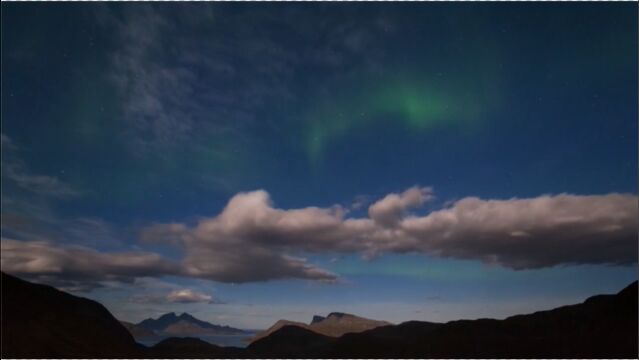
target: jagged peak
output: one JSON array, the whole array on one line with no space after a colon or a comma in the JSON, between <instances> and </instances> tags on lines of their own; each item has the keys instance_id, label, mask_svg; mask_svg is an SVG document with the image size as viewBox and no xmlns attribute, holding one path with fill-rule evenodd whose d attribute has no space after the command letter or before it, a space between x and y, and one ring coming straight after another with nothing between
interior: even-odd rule
<instances>
[{"instance_id":1,"label":"jagged peak","mask_svg":"<svg viewBox=\"0 0 639 360\"><path fill-rule=\"evenodd\" d=\"M332 312L325 318L339 318L337 319L347 316L355 316L350 314L339 312Z\"/></svg>"},{"instance_id":2,"label":"jagged peak","mask_svg":"<svg viewBox=\"0 0 639 360\"><path fill-rule=\"evenodd\" d=\"M159 317L158 316L158 321L159 319L172 318L177 318L177 316L175 312L171 312L164 314Z\"/></svg>"},{"instance_id":3,"label":"jagged peak","mask_svg":"<svg viewBox=\"0 0 639 360\"><path fill-rule=\"evenodd\" d=\"M310 324L312 324L311 325L322 321L326 319L327 318L319 315L314 315Z\"/></svg>"}]
</instances>

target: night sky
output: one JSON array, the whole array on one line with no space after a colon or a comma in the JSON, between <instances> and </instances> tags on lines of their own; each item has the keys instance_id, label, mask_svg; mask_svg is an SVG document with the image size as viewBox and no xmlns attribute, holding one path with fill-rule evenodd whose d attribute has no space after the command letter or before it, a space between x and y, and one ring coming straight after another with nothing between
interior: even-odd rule
<instances>
[{"instance_id":1,"label":"night sky","mask_svg":"<svg viewBox=\"0 0 639 360\"><path fill-rule=\"evenodd\" d=\"M339 4L335 3L49 4L2 4L2 271L98 300L122 320L137 321L169 311L187 311L204 320L246 328L265 328L280 318L309 321L313 314L341 311L393 322L506 316L578 302L595 293L615 292L637 278L637 3L409 3Z\"/></svg>"}]
</instances>

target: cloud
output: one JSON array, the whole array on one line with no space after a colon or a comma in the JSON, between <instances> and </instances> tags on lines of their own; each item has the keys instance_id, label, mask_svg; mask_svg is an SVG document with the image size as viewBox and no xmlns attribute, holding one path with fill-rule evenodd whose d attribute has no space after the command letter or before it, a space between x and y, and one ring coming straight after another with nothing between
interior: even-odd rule
<instances>
[{"instance_id":1,"label":"cloud","mask_svg":"<svg viewBox=\"0 0 639 360\"><path fill-rule=\"evenodd\" d=\"M396 226L408 209L419 207L432 198L432 188L426 187L427 188L412 187L400 194L393 193L388 195L370 206L368 211L369 215L375 222L384 226Z\"/></svg>"},{"instance_id":2,"label":"cloud","mask_svg":"<svg viewBox=\"0 0 639 360\"><path fill-rule=\"evenodd\" d=\"M6 177L22 188L37 194L45 195L60 198L70 198L80 195L79 191L55 177L43 175L30 174L22 167L14 164L6 166Z\"/></svg>"},{"instance_id":3,"label":"cloud","mask_svg":"<svg viewBox=\"0 0 639 360\"><path fill-rule=\"evenodd\" d=\"M175 289L166 294L153 293L149 294L134 294L127 300L132 303L143 304L152 304L193 303L223 304L223 302L211 295L191 289Z\"/></svg>"},{"instance_id":4,"label":"cloud","mask_svg":"<svg viewBox=\"0 0 639 360\"><path fill-rule=\"evenodd\" d=\"M32 174L19 154L21 148L5 134L1 134L2 146L2 195L0 199L0 204L2 211L1 228L3 236L11 238L27 240L51 240L66 243L72 243L105 247L122 246L123 234L116 227L100 218L92 217L65 217L57 215L54 204L58 201L71 199L79 196L84 193L54 176Z\"/></svg>"},{"instance_id":5,"label":"cloud","mask_svg":"<svg viewBox=\"0 0 639 360\"><path fill-rule=\"evenodd\" d=\"M2 133L2 194L0 201L2 212L0 227L2 234L3 251L12 252L3 255L3 271L6 264L13 269L22 261L29 261L27 244L31 244L34 252L30 258L42 256L43 263L47 263L53 255L61 262L60 253L43 251L45 248L56 249L56 243L99 246L103 249L119 247L124 247L122 232L114 226L100 218L86 217L63 217L56 214L54 202L80 196L81 192L55 177L32 174L20 156L21 147L6 135ZM42 273L42 277L47 277L49 282L63 288L76 290L85 287L64 281L62 276ZM10 241L25 240L25 242L15 244ZM100 284L95 283L88 286L92 288ZM25 245L20 252L19 245ZM86 251L94 251L85 247Z\"/></svg>"},{"instance_id":6,"label":"cloud","mask_svg":"<svg viewBox=\"0 0 639 360\"><path fill-rule=\"evenodd\" d=\"M357 195L353 200L350 206L350 210L358 210L364 208L369 202L369 197L364 195Z\"/></svg>"},{"instance_id":7,"label":"cloud","mask_svg":"<svg viewBox=\"0 0 639 360\"><path fill-rule=\"evenodd\" d=\"M486 200L470 197L459 200L450 208L434 212L424 217L410 217L403 220L400 227L407 235L383 246L390 251L420 251L446 257L474 259L515 269L538 268L566 264L631 264L637 262L637 238L638 208L637 197L632 195L616 194L585 196L562 194L555 196L548 195L530 199Z\"/></svg>"},{"instance_id":8,"label":"cloud","mask_svg":"<svg viewBox=\"0 0 639 360\"><path fill-rule=\"evenodd\" d=\"M97 22L103 31L113 34L112 52L109 57L109 76L120 99L121 116L127 127L123 134L134 156L149 155L167 157L176 156L172 150L210 157L211 153L219 154L221 158L242 156L242 150L257 145L251 138L257 121L268 131L287 137L288 132L258 117L265 109L308 108L308 99L317 99L323 93L333 93L335 88L342 88L344 76L351 78L359 74L379 73L383 67L385 55L381 47L371 45L387 37L376 16L369 19L355 19L347 13L338 13L324 9L291 8L274 15L267 12L237 13L204 4L175 8L162 5L137 4L120 11L106 6L94 8ZM291 86L290 81L303 72L314 85L306 90ZM303 132L309 120L290 122ZM302 41L288 41L287 33L297 33ZM277 25L278 31L267 30L263 24ZM321 22L317 21L317 11L325 12ZM238 22L243 24L242 31L234 31ZM298 119L309 116L296 114L290 120ZM236 162L230 162L233 169Z\"/></svg>"},{"instance_id":9,"label":"cloud","mask_svg":"<svg viewBox=\"0 0 639 360\"><path fill-rule=\"evenodd\" d=\"M15 149L16 147L12 140L6 135L4 133L0 133L0 146L4 151L11 150Z\"/></svg>"},{"instance_id":10,"label":"cloud","mask_svg":"<svg viewBox=\"0 0 639 360\"><path fill-rule=\"evenodd\" d=\"M292 76L292 61L295 57L291 50L285 50L266 32L254 30L254 21L234 20L232 15L216 18L214 8L205 4L175 8L146 5L130 6L121 14L108 7L96 8L96 18L105 31L112 32L117 42L111 54L109 76L122 100L121 105L122 116L127 123L126 135L135 153L153 154L155 151L186 147L195 152L212 153L211 136L221 139L213 149L218 153L234 152L224 137L232 136L241 142L242 127L254 122L259 106L271 104L273 99L287 99L294 95L286 81ZM245 32L235 32L232 37L224 35L224 30L238 22L246 23ZM198 137L204 138L202 143L197 141ZM210 32L213 25L217 31Z\"/></svg>"},{"instance_id":11,"label":"cloud","mask_svg":"<svg viewBox=\"0 0 639 360\"><path fill-rule=\"evenodd\" d=\"M2 153L3 151L2 162L2 178L13 183L22 189L26 190L34 194L47 196L57 198L66 199L78 196L82 193L63 181L56 177L31 173L24 162L18 155L19 147L5 134L0 134Z\"/></svg>"},{"instance_id":12,"label":"cloud","mask_svg":"<svg viewBox=\"0 0 639 360\"><path fill-rule=\"evenodd\" d=\"M270 203L270 197L264 190L246 193L241 193L233 197L219 216L201 221L193 228L172 224L166 225L166 232L162 234L161 227L155 226L148 230L156 236L181 239L185 252L184 264L188 273L194 276L225 282L245 282L287 278L300 278L317 280L332 281L336 279L336 275L307 263L304 258L292 255L298 252L305 241L314 249L331 248L335 246L334 242L344 238L343 229L342 209L338 207L328 209L312 208L285 211L273 208ZM149 238L148 233L143 233L142 238Z\"/></svg>"},{"instance_id":13,"label":"cloud","mask_svg":"<svg viewBox=\"0 0 639 360\"><path fill-rule=\"evenodd\" d=\"M194 290L188 289L183 289L179 290L175 290L169 293L166 297L167 301L174 303L208 303L210 304L218 302L212 296Z\"/></svg>"},{"instance_id":14,"label":"cloud","mask_svg":"<svg viewBox=\"0 0 639 360\"><path fill-rule=\"evenodd\" d=\"M391 194L369 206L369 217L346 218L347 210L338 205L328 208L311 207L285 210L275 207L266 191L261 190L235 194L218 216L201 219L193 225L182 223L155 224L143 229L140 237L145 243L166 242L180 248L184 256L179 262L168 260L157 254L146 252L103 253L85 247L57 246L44 241L19 241L2 238L2 269L13 273L76 280L104 281L108 280L131 281L137 277L170 275L199 278L230 283L241 283L285 279L303 279L333 282L338 281L338 275L310 263L303 255L318 254L334 256L359 253L365 258L387 253L418 253L440 257L475 260L517 270L576 264L601 264L624 265L636 263L638 214L637 197L629 194L585 195L558 194L524 199L486 200L475 197L466 197L438 210L421 215L414 210L432 197L431 188L413 187L399 194ZM89 220L92 227L101 225Z\"/></svg>"},{"instance_id":15,"label":"cloud","mask_svg":"<svg viewBox=\"0 0 639 360\"><path fill-rule=\"evenodd\" d=\"M2 208L2 219L0 223L3 236L19 240L41 240L50 242L81 245L113 250L126 248L125 239L133 237L133 235L100 218L90 217L78 217L66 218L55 214L51 205L45 200L19 196L11 196L3 194L1 202Z\"/></svg>"},{"instance_id":16,"label":"cloud","mask_svg":"<svg viewBox=\"0 0 639 360\"><path fill-rule=\"evenodd\" d=\"M304 258L287 254L288 250L292 253L297 253L300 245L307 237L311 249L334 248L334 242L344 238L342 226L342 218L343 210L337 206L329 209L311 208L286 211L275 209L271 206L269 195L264 190L246 193L241 193L233 197L219 216L202 220L193 228L177 223L151 226L143 231L141 237L147 241L160 241L164 239L171 243L179 242L185 251L184 265L188 274L217 281L241 283L245 282L287 278L298 278L329 281L336 280L336 275L307 263Z\"/></svg>"},{"instance_id":17,"label":"cloud","mask_svg":"<svg viewBox=\"0 0 639 360\"><path fill-rule=\"evenodd\" d=\"M84 247L56 245L45 241L20 241L12 239L2 238L0 259L2 271L21 276L34 279L42 279L49 283L53 279L71 282L99 284L104 281L117 281L132 282L136 277L173 275L180 275L181 267L177 264L157 254L145 252L129 252L107 253Z\"/></svg>"},{"instance_id":18,"label":"cloud","mask_svg":"<svg viewBox=\"0 0 639 360\"><path fill-rule=\"evenodd\" d=\"M193 127L192 99L189 94L193 92L194 73L184 67L167 65L164 61L164 50L163 34L171 28L171 23L151 6L138 6L130 9L123 18L105 16L105 21L118 39L120 45L111 56L112 66L111 78L122 98L122 115L128 122L127 134L132 140L136 150L153 150L157 146L166 146L185 139Z\"/></svg>"},{"instance_id":19,"label":"cloud","mask_svg":"<svg viewBox=\"0 0 639 360\"><path fill-rule=\"evenodd\" d=\"M335 275L307 264L305 260L291 256L298 253L362 253L366 258L385 253L421 253L434 256L477 260L516 269L536 268L573 264L629 264L637 262L637 196L625 194L614 194L585 196L564 194L524 199L490 200L468 197L455 202L449 207L420 216L408 214L407 210L421 205L432 197L432 189L413 187L400 194L391 194L370 205L368 218L344 218L345 211L341 207L323 208L312 207L288 210L274 208L268 194L262 190L239 194L233 197L218 216L203 219L193 228L181 224L154 225L145 236L166 237L175 243L177 238L184 247L186 272L193 276L228 282L247 282L289 277L316 279L334 279Z\"/></svg>"}]
</instances>

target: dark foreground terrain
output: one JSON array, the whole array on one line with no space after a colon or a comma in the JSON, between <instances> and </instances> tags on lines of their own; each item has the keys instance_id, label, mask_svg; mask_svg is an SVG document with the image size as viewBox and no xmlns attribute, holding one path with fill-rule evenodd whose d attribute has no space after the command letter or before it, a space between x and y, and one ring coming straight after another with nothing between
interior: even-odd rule
<instances>
[{"instance_id":1,"label":"dark foreground terrain","mask_svg":"<svg viewBox=\"0 0 639 360\"><path fill-rule=\"evenodd\" d=\"M442 324L416 321L379 327L371 330L334 337L319 334L307 329L295 326L286 326L252 343L245 349L216 346L194 338L170 338L150 348L137 344L124 326L119 322L100 304L94 301L74 296L44 285L34 284L2 273L2 358L86 358L274 358L278 357L325 358L429 358L433 357L474 358L638 358L638 310L637 281L616 294L593 296L582 303L526 315L513 316L504 320L483 319L454 321Z\"/></svg>"},{"instance_id":2,"label":"dark foreground terrain","mask_svg":"<svg viewBox=\"0 0 639 360\"><path fill-rule=\"evenodd\" d=\"M68 294L49 286L31 283L3 273L1 277L1 352L2 358L34 358L48 357L52 358L69 357L123 357L140 354L138 346L129 332L112 315L105 307L97 302Z\"/></svg>"}]
</instances>

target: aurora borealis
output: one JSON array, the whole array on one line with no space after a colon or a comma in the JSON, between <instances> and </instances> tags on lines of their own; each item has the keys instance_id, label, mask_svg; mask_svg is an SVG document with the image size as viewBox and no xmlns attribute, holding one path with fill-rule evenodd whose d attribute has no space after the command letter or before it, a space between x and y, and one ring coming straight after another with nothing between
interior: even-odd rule
<instances>
[{"instance_id":1,"label":"aurora borealis","mask_svg":"<svg viewBox=\"0 0 639 360\"><path fill-rule=\"evenodd\" d=\"M637 277L636 233L637 153L637 5L620 3L491 3L259 4L255 3L125 4L2 4L2 269L99 300L121 319L135 321L167 311L188 311L207 321L258 329L280 318L305 321L315 313L344 311L395 322L413 319L439 321L468 317L501 317L577 301L591 294L617 290ZM144 302L173 292L202 294L216 303Z\"/></svg>"},{"instance_id":2,"label":"aurora borealis","mask_svg":"<svg viewBox=\"0 0 639 360\"><path fill-rule=\"evenodd\" d=\"M492 100L483 93L484 89L473 89L473 95L458 94L452 89L447 89L445 85L431 79L393 80L382 78L367 84L356 83L358 87L339 91L337 96L317 106L318 110L309 116L309 124L305 134L307 139L306 150L311 161L315 161L322 156L325 149L331 142L358 130L375 125L407 129L412 132L425 132L438 127L456 127L465 131L483 116L482 111L490 105Z\"/></svg>"}]
</instances>

